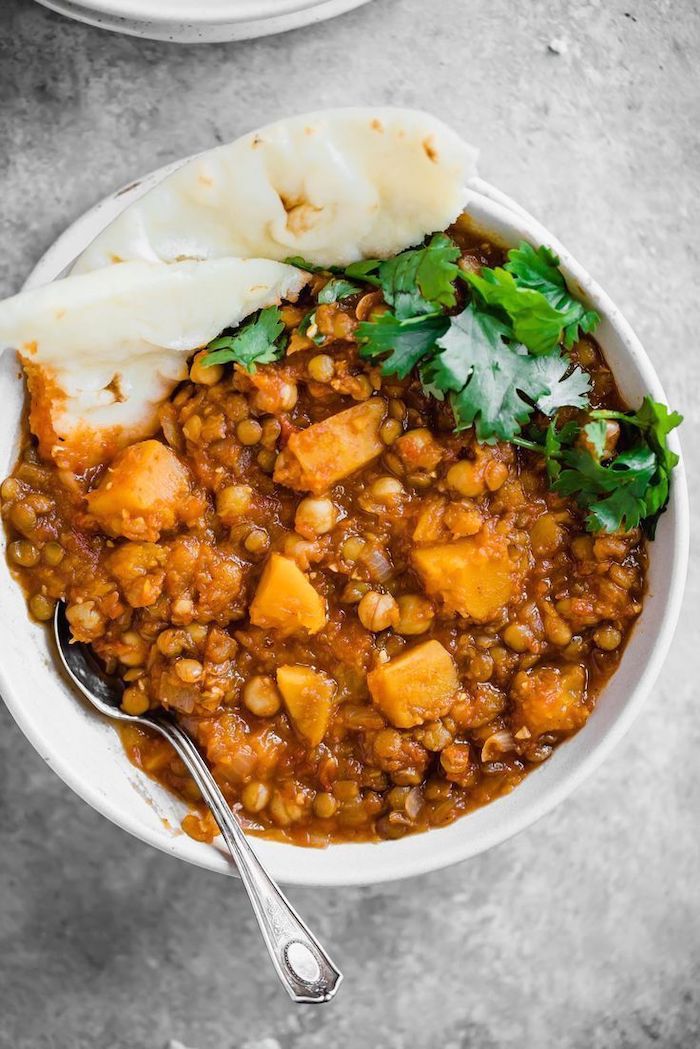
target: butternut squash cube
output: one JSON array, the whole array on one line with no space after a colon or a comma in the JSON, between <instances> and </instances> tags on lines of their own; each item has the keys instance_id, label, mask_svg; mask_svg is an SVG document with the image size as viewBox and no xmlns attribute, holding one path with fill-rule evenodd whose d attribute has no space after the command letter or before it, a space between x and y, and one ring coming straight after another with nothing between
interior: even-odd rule
<instances>
[{"instance_id":1,"label":"butternut squash cube","mask_svg":"<svg viewBox=\"0 0 700 1049\"><path fill-rule=\"evenodd\" d=\"M96 489L87 495L88 510L107 533L135 540L157 541L162 531L172 530L180 521L183 502L190 493L190 474L171 449L157 440L146 440L130 446L119 453L102 478Z\"/></svg>"},{"instance_id":2,"label":"butternut squash cube","mask_svg":"<svg viewBox=\"0 0 700 1049\"><path fill-rule=\"evenodd\" d=\"M442 599L446 612L457 612L460 616L479 622L489 621L508 603L512 595L515 571L508 554L507 543L504 538L482 530L477 536L452 542L418 547L412 553L412 562L428 594Z\"/></svg>"},{"instance_id":3,"label":"butternut squash cube","mask_svg":"<svg viewBox=\"0 0 700 1049\"><path fill-rule=\"evenodd\" d=\"M400 728L408 728L440 718L449 711L459 687L459 681L455 664L449 652L436 640L430 640L419 645L371 671L367 676L368 687L373 701L393 725Z\"/></svg>"},{"instance_id":4,"label":"butternut squash cube","mask_svg":"<svg viewBox=\"0 0 700 1049\"><path fill-rule=\"evenodd\" d=\"M321 630L327 622L326 603L294 561L277 553L272 553L265 566L249 611L251 623L260 627L279 630L283 636L303 631L313 635Z\"/></svg>"},{"instance_id":5,"label":"butternut squash cube","mask_svg":"<svg viewBox=\"0 0 700 1049\"><path fill-rule=\"evenodd\" d=\"M583 726L590 713L590 709L585 702L587 677L585 668L578 664L560 666L540 665L518 673L513 680L511 695L514 705L513 721L516 726L527 729L532 738L550 732L570 733Z\"/></svg>"},{"instance_id":6,"label":"butternut squash cube","mask_svg":"<svg viewBox=\"0 0 700 1049\"><path fill-rule=\"evenodd\" d=\"M277 683L283 698L287 712L297 732L313 747L318 745L323 739L327 731L332 711L332 703L337 687L336 682L325 674L308 666L299 664L280 666L277 671Z\"/></svg>"},{"instance_id":7,"label":"butternut squash cube","mask_svg":"<svg viewBox=\"0 0 700 1049\"><path fill-rule=\"evenodd\" d=\"M386 413L386 402L380 398L373 398L292 434L285 448L277 458L273 477L276 482L298 490L320 494L325 492L333 485L366 466L382 453L384 446L379 436L379 430Z\"/></svg>"}]
</instances>

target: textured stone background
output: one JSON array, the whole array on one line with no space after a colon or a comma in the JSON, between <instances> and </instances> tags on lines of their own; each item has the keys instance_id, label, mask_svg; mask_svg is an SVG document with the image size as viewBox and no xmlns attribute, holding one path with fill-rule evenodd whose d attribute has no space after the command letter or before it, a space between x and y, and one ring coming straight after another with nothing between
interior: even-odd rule
<instances>
[{"instance_id":1,"label":"textured stone background","mask_svg":"<svg viewBox=\"0 0 700 1049\"><path fill-rule=\"evenodd\" d=\"M336 1003L321 1009L290 1006L269 972L246 903L237 884L178 863L125 836L70 793L31 750L2 707L0 714L0 1045L4 1049L167 1049L173 1040L198 1049L645 1049L652 1046L691 1049L700 1043L700 780L697 663L700 573L693 564L682 621L664 673L638 723L610 761L577 795L521 837L452 870L386 887L329 892L295 890L291 895L342 961L347 980ZM589 267L631 318L657 366L672 404L685 411L684 441L696 501L700 479L700 357L697 350L700 18L695 0L380 0L330 23L257 42L184 48L113 35L65 21L27 0L3 0L0 4L0 122L2 244L0 294L15 291L39 254L88 205L131 176L292 111L345 103L396 103L425 107L449 121L482 149L481 172L542 217ZM548 48L564 40L563 54Z\"/></svg>"}]
</instances>

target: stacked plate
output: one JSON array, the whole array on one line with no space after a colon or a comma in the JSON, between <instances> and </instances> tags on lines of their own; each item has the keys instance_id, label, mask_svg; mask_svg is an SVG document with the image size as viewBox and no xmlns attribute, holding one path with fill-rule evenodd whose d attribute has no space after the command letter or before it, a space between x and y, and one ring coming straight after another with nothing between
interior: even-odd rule
<instances>
[{"instance_id":1,"label":"stacked plate","mask_svg":"<svg viewBox=\"0 0 700 1049\"><path fill-rule=\"evenodd\" d=\"M39 0L44 6L64 15L94 26L139 37L183 43L216 42L247 39L286 31L330 18L364 4L369 0Z\"/></svg>"}]
</instances>

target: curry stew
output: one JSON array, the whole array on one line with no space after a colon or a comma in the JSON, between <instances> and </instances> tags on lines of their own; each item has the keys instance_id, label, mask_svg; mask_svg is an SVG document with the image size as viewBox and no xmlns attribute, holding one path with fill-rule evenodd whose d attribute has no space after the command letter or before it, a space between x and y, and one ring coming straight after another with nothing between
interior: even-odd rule
<instances>
[{"instance_id":1,"label":"curry stew","mask_svg":"<svg viewBox=\"0 0 700 1049\"><path fill-rule=\"evenodd\" d=\"M192 359L189 377L161 409L161 433L119 452L112 462L77 477L40 458L30 435L13 474L0 487L10 563L25 589L32 616L48 622L57 599L66 598L72 631L125 681L123 709L136 714L162 705L192 733L227 798L251 831L302 845L388 839L443 825L509 791L585 723L619 659L645 592L645 547L640 531L590 535L577 502L551 492L541 458L507 443L479 445L471 429L456 435L450 408L424 394L417 378L388 378L359 355L354 336L358 322L383 309L380 292L369 286L341 301L316 305L313 326L302 324L329 275L315 275L299 302L280 311L290 337L284 359L253 371ZM210 841L218 830L180 761L163 740L127 725L122 738L130 759L192 805L182 827L197 840ZM611 374L594 339L583 337L570 355L592 378L592 404L622 408ZM463 230L453 230L466 268L499 263L500 250Z\"/></svg>"}]
</instances>

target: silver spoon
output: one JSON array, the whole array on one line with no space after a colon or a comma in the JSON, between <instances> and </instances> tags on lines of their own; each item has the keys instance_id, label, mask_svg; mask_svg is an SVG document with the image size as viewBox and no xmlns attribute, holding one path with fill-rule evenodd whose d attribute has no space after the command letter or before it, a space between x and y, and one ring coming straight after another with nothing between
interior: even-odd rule
<instances>
[{"instance_id":1,"label":"silver spoon","mask_svg":"<svg viewBox=\"0 0 700 1049\"><path fill-rule=\"evenodd\" d=\"M86 645L73 641L63 602L58 602L54 618L54 633L61 661L71 679L81 692L99 712L109 717L154 729L169 741L190 772L217 822L247 892L273 964L282 983L293 1000L302 1003L327 1002L334 996L342 979L342 975L261 865L213 777L189 735L166 712L156 711L139 716L128 715L119 708L124 684L102 671Z\"/></svg>"}]
</instances>

